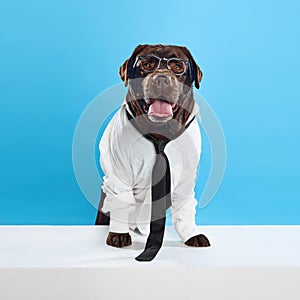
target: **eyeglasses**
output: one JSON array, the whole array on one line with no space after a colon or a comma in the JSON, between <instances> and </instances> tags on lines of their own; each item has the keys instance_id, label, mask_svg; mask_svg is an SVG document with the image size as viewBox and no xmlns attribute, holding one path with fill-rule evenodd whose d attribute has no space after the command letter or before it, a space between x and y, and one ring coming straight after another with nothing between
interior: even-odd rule
<instances>
[{"instance_id":1,"label":"eyeglasses","mask_svg":"<svg viewBox=\"0 0 300 300\"><path fill-rule=\"evenodd\" d=\"M157 70L160 66L162 60L166 62L166 65L168 69L169 70L175 75L180 75L184 74L187 70L187 66L189 66L189 62L183 59L179 58L163 58L153 55L146 55L142 56L138 56L134 65L134 68L138 62L141 61L140 65L142 70L149 73L154 71Z\"/></svg>"}]
</instances>

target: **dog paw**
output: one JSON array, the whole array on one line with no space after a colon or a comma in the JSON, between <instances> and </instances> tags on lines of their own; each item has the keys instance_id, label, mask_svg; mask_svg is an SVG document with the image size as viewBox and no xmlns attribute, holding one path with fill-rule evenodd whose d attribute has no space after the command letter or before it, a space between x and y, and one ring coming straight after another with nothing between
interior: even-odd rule
<instances>
[{"instance_id":1,"label":"dog paw","mask_svg":"<svg viewBox=\"0 0 300 300\"><path fill-rule=\"evenodd\" d=\"M205 235L201 234L200 234L193 237L192 237L185 242L185 245L193 247L209 247L210 245L210 243L208 239Z\"/></svg>"},{"instance_id":2,"label":"dog paw","mask_svg":"<svg viewBox=\"0 0 300 300\"><path fill-rule=\"evenodd\" d=\"M109 233L106 240L106 244L113 247L117 247L120 248L128 246L132 244L131 237L129 233L119 233L109 232Z\"/></svg>"}]
</instances>

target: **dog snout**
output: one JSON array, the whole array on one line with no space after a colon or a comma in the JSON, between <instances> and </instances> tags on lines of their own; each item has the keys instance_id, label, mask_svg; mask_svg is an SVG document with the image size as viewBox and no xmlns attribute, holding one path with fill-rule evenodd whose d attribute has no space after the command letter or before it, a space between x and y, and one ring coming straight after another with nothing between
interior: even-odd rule
<instances>
[{"instance_id":1,"label":"dog snout","mask_svg":"<svg viewBox=\"0 0 300 300\"><path fill-rule=\"evenodd\" d=\"M157 98L170 102L175 103L178 99L180 91L180 86L177 80L178 79L173 76L165 73L159 72L155 73L157 74L152 74L146 77L146 78L143 83L144 90L144 94L146 99Z\"/></svg>"},{"instance_id":2,"label":"dog snout","mask_svg":"<svg viewBox=\"0 0 300 300\"><path fill-rule=\"evenodd\" d=\"M166 97L168 97L172 91L174 87L173 88L174 85L171 79L171 77L165 74L157 74L153 75L150 85L151 92L152 94L157 96L162 95Z\"/></svg>"},{"instance_id":3,"label":"dog snout","mask_svg":"<svg viewBox=\"0 0 300 300\"><path fill-rule=\"evenodd\" d=\"M169 76L158 74L156 75L154 75L153 80L154 84L155 84L162 87L167 86L169 86L171 84L171 80Z\"/></svg>"}]
</instances>

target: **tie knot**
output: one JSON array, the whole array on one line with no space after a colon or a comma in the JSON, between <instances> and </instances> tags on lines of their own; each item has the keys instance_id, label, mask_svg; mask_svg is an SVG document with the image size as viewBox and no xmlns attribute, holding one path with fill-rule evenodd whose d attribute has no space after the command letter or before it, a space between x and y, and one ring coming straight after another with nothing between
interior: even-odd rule
<instances>
[{"instance_id":1,"label":"tie knot","mask_svg":"<svg viewBox=\"0 0 300 300\"><path fill-rule=\"evenodd\" d=\"M153 141L156 151L157 155L158 154L164 153L164 150L167 143L167 141L159 140L161 141L154 140L156 141Z\"/></svg>"},{"instance_id":2,"label":"tie knot","mask_svg":"<svg viewBox=\"0 0 300 300\"><path fill-rule=\"evenodd\" d=\"M158 140L154 138L154 137L149 134L145 134L144 137L152 142L155 148L157 154L161 154L165 152L164 151L166 144L170 141L169 139L165 140Z\"/></svg>"}]
</instances>

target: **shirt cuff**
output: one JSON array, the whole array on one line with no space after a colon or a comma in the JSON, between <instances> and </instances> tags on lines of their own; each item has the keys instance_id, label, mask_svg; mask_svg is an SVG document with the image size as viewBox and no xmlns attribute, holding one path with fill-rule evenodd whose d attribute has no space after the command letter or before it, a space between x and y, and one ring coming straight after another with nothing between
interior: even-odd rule
<instances>
[{"instance_id":1,"label":"shirt cuff","mask_svg":"<svg viewBox=\"0 0 300 300\"><path fill-rule=\"evenodd\" d=\"M129 211L129 207L127 207L120 209L111 211L110 214L110 232L121 233L125 233L129 232L129 225L128 221Z\"/></svg>"},{"instance_id":2,"label":"shirt cuff","mask_svg":"<svg viewBox=\"0 0 300 300\"><path fill-rule=\"evenodd\" d=\"M175 224L174 225L175 228L182 241L185 242L192 237L197 235L201 233L201 229L194 224L194 222L185 222L181 220L177 220Z\"/></svg>"}]
</instances>

